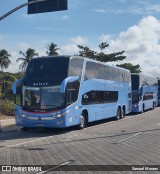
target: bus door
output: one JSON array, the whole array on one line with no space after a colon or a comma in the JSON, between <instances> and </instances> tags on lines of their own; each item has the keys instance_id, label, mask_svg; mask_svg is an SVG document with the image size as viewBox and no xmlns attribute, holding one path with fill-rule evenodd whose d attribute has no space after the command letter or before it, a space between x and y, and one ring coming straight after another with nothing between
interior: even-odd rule
<instances>
[{"instance_id":1,"label":"bus door","mask_svg":"<svg viewBox=\"0 0 160 174\"><path fill-rule=\"evenodd\" d=\"M69 109L69 113L68 120L69 124L73 125L78 123L80 117L81 111L79 104L78 106L78 102L77 99L78 101L79 87L79 82L77 81L73 81L75 82L71 82L67 83L66 88L66 105Z\"/></svg>"}]
</instances>

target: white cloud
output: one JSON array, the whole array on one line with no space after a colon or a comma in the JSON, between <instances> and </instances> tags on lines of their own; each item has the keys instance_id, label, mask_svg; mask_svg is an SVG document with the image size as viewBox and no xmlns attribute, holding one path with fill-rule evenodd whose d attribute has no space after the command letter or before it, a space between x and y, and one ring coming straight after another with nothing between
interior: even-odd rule
<instances>
[{"instance_id":1,"label":"white cloud","mask_svg":"<svg viewBox=\"0 0 160 174\"><path fill-rule=\"evenodd\" d=\"M62 54L71 54L69 55L74 54L78 53L78 49L79 50L76 44L68 44L61 47Z\"/></svg>"},{"instance_id":2,"label":"white cloud","mask_svg":"<svg viewBox=\"0 0 160 174\"><path fill-rule=\"evenodd\" d=\"M134 14L139 15L151 15L156 14L160 12L160 4L159 2L155 3L144 0L136 0L131 3L127 3L127 0L117 0L117 4L122 3L123 3L123 5L112 7L111 8L108 3L108 6L106 6L92 10L95 12L103 15L106 14L110 13L113 14L131 14L136 15Z\"/></svg>"},{"instance_id":3,"label":"white cloud","mask_svg":"<svg viewBox=\"0 0 160 174\"><path fill-rule=\"evenodd\" d=\"M19 51L25 51L29 48L31 48L31 46L29 44L21 42L19 45Z\"/></svg>"},{"instance_id":4,"label":"white cloud","mask_svg":"<svg viewBox=\"0 0 160 174\"><path fill-rule=\"evenodd\" d=\"M106 10L100 9L95 9L94 11L98 13L105 14L106 12Z\"/></svg>"},{"instance_id":5,"label":"white cloud","mask_svg":"<svg viewBox=\"0 0 160 174\"><path fill-rule=\"evenodd\" d=\"M100 42L105 42L109 43L112 38L112 36L108 34L102 34L99 38Z\"/></svg>"},{"instance_id":6,"label":"white cloud","mask_svg":"<svg viewBox=\"0 0 160 174\"><path fill-rule=\"evenodd\" d=\"M160 56L160 21L154 17L152 16L147 16L142 19L139 23L140 24L131 27L126 31L121 32L118 37L118 38L113 40L112 38L110 41L110 45L106 52L110 51L111 52L116 52L124 50L127 57L123 62L129 62L135 64L140 64L144 73L152 74L156 76L160 76L160 70L159 72L160 64L160 60L159 62Z\"/></svg>"},{"instance_id":7,"label":"white cloud","mask_svg":"<svg viewBox=\"0 0 160 174\"><path fill-rule=\"evenodd\" d=\"M11 64L10 64L8 69L4 70L6 71L15 73L19 71L19 66L20 62L17 63L16 61L18 57L19 59L19 55L17 51L12 51L10 52L11 56L9 59L11 60Z\"/></svg>"},{"instance_id":8,"label":"white cloud","mask_svg":"<svg viewBox=\"0 0 160 174\"><path fill-rule=\"evenodd\" d=\"M86 37L78 36L70 39L70 43L67 44L61 47L61 50L63 54L77 54L79 50L80 49L76 46L78 45L82 45L87 44L88 40L88 38Z\"/></svg>"},{"instance_id":9,"label":"white cloud","mask_svg":"<svg viewBox=\"0 0 160 174\"><path fill-rule=\"evenodd\" d=\"M34 29L38 30L45 31L53 31L53 28L47 27L37 27Z\"/></svg>"},{"instance_id":10,"label":"white cloud","mask_svg":"<svg viewBox=\"0 0 160 174\"><path fill-rule=\"evenodd\" d=\"M71 42L75 44L80 45L87 44L88 39L86 37L78 36L74 38L71 38Z\"/></svg>"},{"instance_id":11,"label":"white cloud","mask_svg":"<svg viewBox=\"0 0 160 174\"><path fill-rule=\"evenodd\" d=\"M66 20L70 19L69 16L66 15L62 16L63 21L64 20Z\"/></svg>"},{"instance_id":12,"label":"white cloud","mask_svg":"<svg viewBox=\"0 0 160 174\"><path fill-rule=\"evenodd\" d=\"M160 4L155 4L142 1L138 3L129 7L128 7L127 11L128 13L137 14L143 15L146 14L146 15L149 14L155 14L160 12Z\"/></svg>"}]
</instances>

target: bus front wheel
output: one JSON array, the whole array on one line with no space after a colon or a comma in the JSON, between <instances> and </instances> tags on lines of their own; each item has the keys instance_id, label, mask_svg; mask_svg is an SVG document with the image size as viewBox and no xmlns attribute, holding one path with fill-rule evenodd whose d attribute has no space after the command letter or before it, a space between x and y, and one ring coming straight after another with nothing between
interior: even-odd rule
<instances>
[{"instance_id":1,"label":"bus front wheel","mask_svg":"<svg viewBox=\"0 0 160 174\"><path fill-rule=\"evenodd\" d=\"M120 119L121 118L122 120L125 116L125 107L123 107L121 111Z\"/></svg>"},{"instance_id":2,"label":"bus front wheel","mask_svg":"<svg viewBox=\"0 0 160 174\"><path fill-rule=\"evenodd\" d=\"M78 125L78 129L80 129L80 130L85 128L86 126L86 118L84 114L81 114L80 119L80 125Z\"/></svg>"},{"instance_id":3,"label":"bus front wheel","mask_svg":"<svg viewBox=\"0 0 160 174\"><path fill-rule=\"evenodd\" d=\"M29 128L27 127L23 127L22 126L21 131L25 131L23 132L29 131Z\"/></svg>"},{"instance_id":4,"label":"bus front wheel","mask_svg":"<svg viewBox=\"0 0 160 174\"><path fill-rule=\"evenodd\" d=\"M145 105L143 104L142 108L141 113L144 113L145 109Z\"/></svg>"},{"instance_id":5,"label":"bus front wheel","mask_svg":"<svg viewBox=\"0 0 160 174\"><path fill-rule=\"evenodd\" d=\"M155 108L155 104L156 105L154 101L153 103L152 110L156 109Z\"/></svg>"}]
</instances>

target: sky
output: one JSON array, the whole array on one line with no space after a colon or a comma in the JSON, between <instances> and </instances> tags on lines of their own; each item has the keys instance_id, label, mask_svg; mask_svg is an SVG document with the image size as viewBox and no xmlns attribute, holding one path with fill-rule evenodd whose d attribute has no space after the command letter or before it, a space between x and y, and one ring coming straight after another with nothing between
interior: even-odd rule
<instances>
[{"instance_id":1,"label":"sky","mask_svg":"<svg viewBox=\"0 0 160 174\"><path fill-rule=\"evenodd\" d=\"M160 78L160 1L156 0L68 0L68 10L30 15L27 14L27 7L22 8L1 21L0 22L0 49L6 49L11 55L10 59L12 63L6 71L12 72L14 73L19 71L19 65L15 60L20 57L19 50L24 52L29 48L34 48L39 54L39 56L46 56L47 45L53 42L60 48L59 54L64 55L69 55L78 54L79 50L77 45L87 46L96 51L100 51L97 46L102 42L107 42L110 46L103 52L107 53L118 52L124 50L127 57L125 60L117 62L115 64L127 63L131 63L134 65L139 64L144 74L152 75ZM0 16L1 16L16 7L28 1L26 0L0 0L1 3L0 8Z\"/></svg>"}]
</instances>

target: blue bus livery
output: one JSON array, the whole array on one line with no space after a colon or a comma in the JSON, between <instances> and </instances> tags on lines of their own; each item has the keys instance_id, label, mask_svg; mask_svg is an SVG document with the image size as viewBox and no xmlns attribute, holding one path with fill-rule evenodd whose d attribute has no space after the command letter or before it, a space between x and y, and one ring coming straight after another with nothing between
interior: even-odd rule
<instances>
[{"instance_id":1,"label":"blue bus livery","mask_svg":"<svg viewBox=\"0 0 160 174\"><path fill-rule=\"evenodd\" d=\"M86 58L77 56L57 56L55 57L44 57L36 58L30 61L27 67L24 77L14 83L12 87L14 95L16 124L25 128L34 127L67 127L75 125L82 129L86 126L88 122L114 117L118 119L123 118L125 114L131 113L131 75L129 70L128 70Z\"/></svg>"},{"instance_id":2,"label":"blue bus livery","mask_svg":"<svg viewBox=\"0 0 160 174\"><path fill-rule=\"evenodd\" d=\"M149 76L147 76L140 74L133 73L131 74L132 86L132 112L137 112L142 113L146 110L150 109L154 109L158 104L158 83L157 78Z\"/></svg>"}]
</instances>

